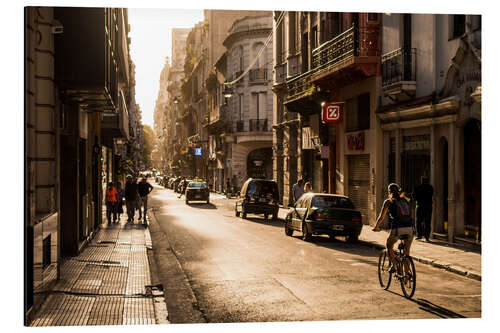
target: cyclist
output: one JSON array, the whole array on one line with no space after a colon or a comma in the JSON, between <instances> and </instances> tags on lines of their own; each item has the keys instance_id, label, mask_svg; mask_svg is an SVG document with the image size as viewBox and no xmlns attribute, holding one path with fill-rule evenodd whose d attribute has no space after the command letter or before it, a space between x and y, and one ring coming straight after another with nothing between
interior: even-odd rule
<instances>
[{"instance_id":1,"label":"cyclist","mask_svg":"<svg viewBox=\"0 0 500 333\"><path fill-rule=\"evenodd\" d=\"M384 201L383 206L375 226L372 230L375 232L381 231L380 227L387 213L389 213L389 225L390 231L386 243L387 251L391 265L390 271L391 273L395 271L394 260L394 245L401 236L406 235L407 239L402 239L404 246L404 254L409 256L411 245L413 240L414 234L413 220L411 218L409 203L409 199L402 194L398 185L392 182L388 187L388 198Z\"/></svg>"}]
</instances>

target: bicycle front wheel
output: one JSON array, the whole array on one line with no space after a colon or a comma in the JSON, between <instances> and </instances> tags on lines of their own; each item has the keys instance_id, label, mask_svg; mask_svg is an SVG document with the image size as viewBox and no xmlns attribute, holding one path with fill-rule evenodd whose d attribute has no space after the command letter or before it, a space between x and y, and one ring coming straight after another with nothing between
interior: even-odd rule
<instances>
[{"instance_id":1,"label":"bicycle front wheel","mask_svg":"<svg viewBox=\"0 0 500 333\"><path fill-rule=\"evenodd\" d=\"M387 252L387 250L383 250L380 254L378 264L378 275L380 286L386 290L389 288L392 278L392 273L389 272L390 266L390 261Z\"/></svg>"},{"instance_id":2,"label":"bicycle front wheel","mask_svg":"<svg viewBox=\"0 0 500 333\"><path fill-rule=\"evenodd\" d=\"M411 257L405 257L403 261L403 276L400 281L402 290L406 298L410 299L414 294L416 287L416 272L414 263Z\"/></svg>"}]
</instances>

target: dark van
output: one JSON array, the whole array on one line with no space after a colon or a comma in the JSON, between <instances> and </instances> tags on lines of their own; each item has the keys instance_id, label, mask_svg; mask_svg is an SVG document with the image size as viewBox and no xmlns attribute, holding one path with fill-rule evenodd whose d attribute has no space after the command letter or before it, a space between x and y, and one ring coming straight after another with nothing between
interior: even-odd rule
<instances>
[{"instance_id":1,"label":"dark van","mask_svg":"<svg viewBox=\"0 0 500 333\"><path fill-rule=\"evenodd\" d=\"M246 219L247 214L263 214L266 220L270 214L275 221L278 217L279 203L279 195L278 186L276 182L272 180L255 179L249 178L243 185L239 195L236 200L235 207L235 214L237 217L241 215L243 219Z\"/></svg>"}]
</instances>

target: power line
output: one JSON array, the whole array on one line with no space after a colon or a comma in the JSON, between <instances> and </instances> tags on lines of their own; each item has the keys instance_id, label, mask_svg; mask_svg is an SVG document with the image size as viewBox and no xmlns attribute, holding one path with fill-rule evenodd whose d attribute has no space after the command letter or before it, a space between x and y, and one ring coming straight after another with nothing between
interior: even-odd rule
<instances>
[{"instance_id":1,"label":"power line","mask_svg":"<svg viewBox=\"0 0 500 333\"><path fill-rule=\"evenodd\" d=\"M229 86L234 84L237 82L246 75L253 66L257 61L261 55L272 39L273 35L273 30L269 35L266 41L255 58L253 60L251 64L247 67L243 73L232 81L230 82L224 83L224 85ZM286 11L282 11L277 21L276 28L279 26L284 17Z\"/></svg>"}]
</instances>

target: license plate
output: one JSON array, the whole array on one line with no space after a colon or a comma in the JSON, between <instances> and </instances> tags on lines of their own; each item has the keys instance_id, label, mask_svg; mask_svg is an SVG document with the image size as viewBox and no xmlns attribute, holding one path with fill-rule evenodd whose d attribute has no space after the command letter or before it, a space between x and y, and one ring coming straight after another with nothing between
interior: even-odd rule
<instances>
[{"instance_id":1,"label":"license plate","mask_svg":"<svg viewBox=\"0 0 500 333\"><path fill-rule=\"evenodd\" d=\"M201 198L201 195L195 195L195 198Z\"/></svg>"},{"instance_id":2,"label":"license plate","mask_svg":"<svg viewBox=\"0 0 500 333\"><path fill-rule=\"evenodd\" d=\"M344 226L342 225L332 225L331 228L333 230L344 230Z\"/></svg>"},{"instance_id":3,"label":"license plate","mask_svg":"<svg viewBox=\"0 0 500 333\"><path fill-rule=\"evenodd\" d=\"M264 198L262 198L261 197L260 202L266 202L268 201Z\"/></svg>"}]
</instances>

